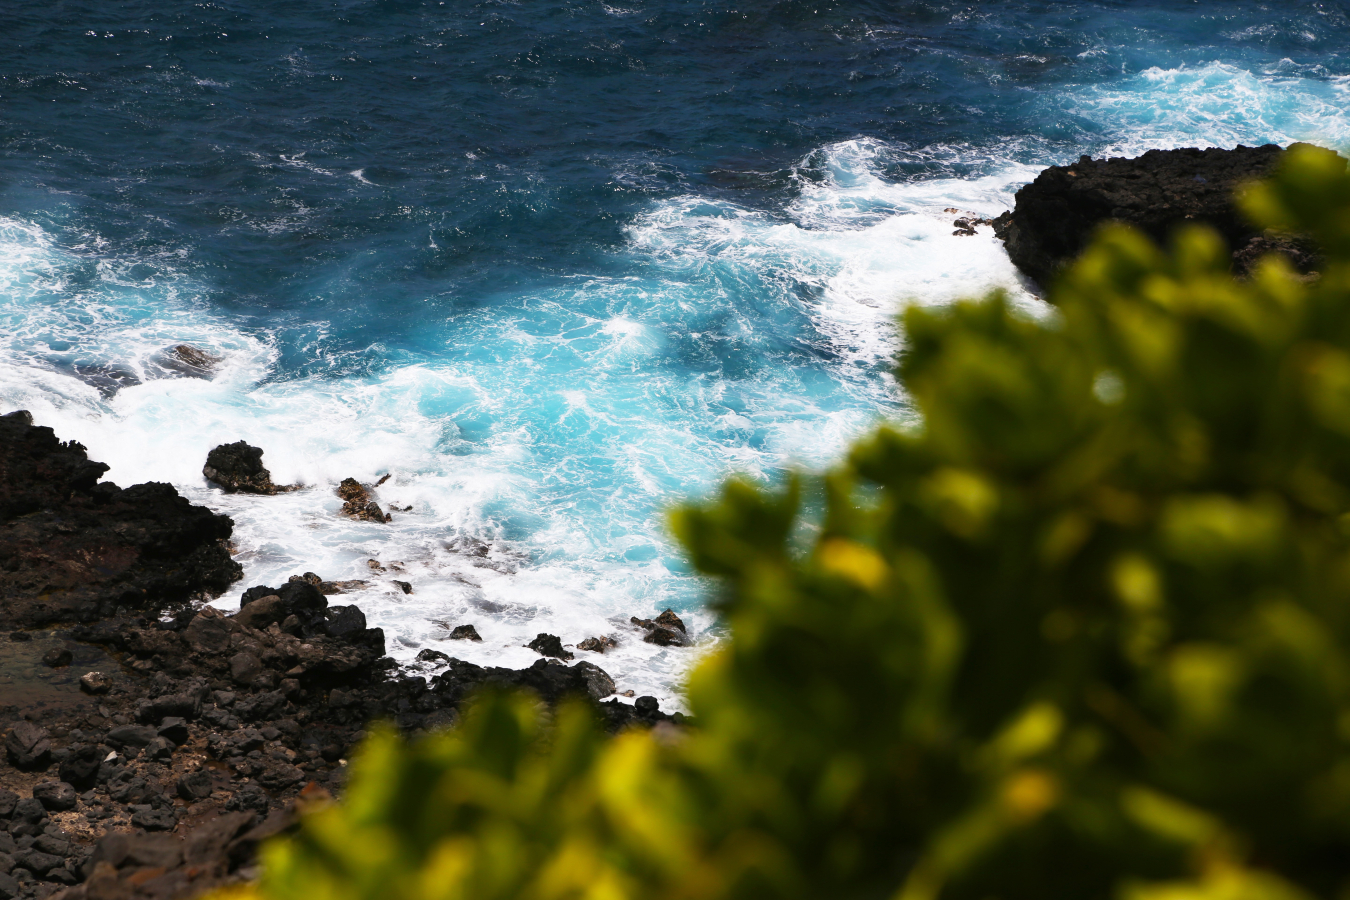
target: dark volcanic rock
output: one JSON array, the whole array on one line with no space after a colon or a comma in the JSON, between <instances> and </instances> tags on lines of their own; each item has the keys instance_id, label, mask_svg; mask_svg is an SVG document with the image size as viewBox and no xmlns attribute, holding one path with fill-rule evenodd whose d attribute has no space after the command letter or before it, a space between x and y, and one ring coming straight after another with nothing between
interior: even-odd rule
<instances>
[{"instance_id":1,"label":"dark volcanic rock","mask_svg":"<svg viewBox=\"0 0 1350 900\"><path fill-rule=\"evenodd\" d=\"M96 745L86 745L73 749L61 762L58 770L61 781L71 784L77 790L83 791L91 789L96 785L100 765L105 755Z\"/></svg>"},{"instance_id":2,"label":"dark volcanic rock","mask_svg":"<svg viewBox=\"0 0 1350 900\"><path fill-rule=\"evenodd\" d=\"M159 356L158 363L165 368L183 375L200 378L209 378L212 371L218 363L222 361L222 357L188 344L180 344L165 349Z\"/></svg>"},{"instance_id":3,"label":"dark volcanic rock","mask_svg":"<svg viewBox=\"0 0 1350 900\"><path fill-rule=\"evenodd\" d=\"M336 492L344 502L340 514L361 520L383 523L388 523L391 519L372 498L368 489L353 478L346 478L339 485Z\"/></svg>"},{"instance_id":4,"label":"dark volcanic rock","mask_svg":"<svg viewBox=\"0 0 1350 900\"><path fill-rule=\"evenodd\" d=\"M642 641L660 646L688 646L693 642L688 638L685 623L670 609L665 609L655 620L640 619L634 616L630 620L632 624L646 631Z\"/></svg>"},{"instance_id":5,"label":"dark volcanic rock","mask_svg":"<svg viewBox=\"0 0 1350 900\"><path fill-rule=\"evenodd\" d=\"M32 791L34 799L38 800L47 811L65 811L75 808L77 801L77 796L74 788L70 783L49 781L37 784Z\"/></svg>"},{"instance_id":6,"label":"dark volcanic rock","mask_svg":"<svg viewBox=\"0 0 1350 900\"><path fill-rule=\"evenodd\" d=\"M114 613L118 609L159 609L201 593L220 593L242 573L223 543L232 533L232 520L186 501L169 484L147 483L123 489L97 482L107 466L88 460L84 448L76 442L61 443L50 428L34 426L26 411L0 416L0 620L7 628L40 626L60 622L88 622Z\"/></svg>"},{"instance_id":7,"label":"dark volcanic rock","mask_svg":"<svg viewBox=\"0 0 1350 900\"><path fill-rule=\"evenodd\" d=\"M449 638L455 640L470 640L480 642L483 640L471 623L466 625L456 626L451 632Z\"/></svg>"},{"instance_id":8,"label":"dark volcanic rock","mask_svg":"<svg viewBox=\"0 0 1350 900\"><path fill-rule=\"evenodd\" d=\"M578 643L577 648L580 650L602 653L617 646L617 641L611 637L605 636L598 637L590 637Z\"/></svg>"},{"instance_id":9,"label":"dark volcanic rock","mask_svg":"<svg viewBox=\"0 0 1350 900\"><path fill-rule=\"evenodd\" d=\"M573 659L575 655L564 649L560 640L557 636L541 633L526 646L544 656L567 660Z\"/></svg>"},{"instance_id":10,"label":"dark volcanic rock","mask_svg":"<svg viewBox=\"0 0 1350 900\"><path fill-rule=\"evenodd\" d=\"M51 743L45 730L25 720L18 720L11 728L4 741L7 758L12 765L21 770L45 770L51 761Z\"/></svg>"},{"instance_id":11,"label":"dark volcanic rock","mask_svg":"<svg viewBox=\"0 0 1350 900\"><path fill-rule=\"evenodd\" d=\"M71 651L64 647L58 647L48 651L43 656L42 661L44 665L54 668L59 668L69 666L73 660L73 655Z\"/></svg>"},{"instance_id":12,"label":"dark volcanic rock","mask_svg":"<svg viewBox=\"0 0 1350 900\"><path fill-rule=\"evenodd\" d=\"M1234 250L1234 272L1242 276L1264 251L1282 251L1305 273L1318 264L1307 245L1297 240L1266 235L1250 225L1234 204L1234 194L1244 183L1270 176L1284 151L1275 144L1252 148L1152 150L1135 159L1094 160L1085 156L1073 165L1050 167L1016 193L1015 209L994 221L995 233L1003 239L1012 261L1025 273L1044 286L1085 248L1099 224L1113 219L1137 227L1162 244L1174 229L1184 224L1203 223L1214 227Z\"/></svg>"},{"instance_id":13,"label":"dark volcanic rock","mask_svg":"<svg viewBox=\"0 0 1350 900\"><path fill-rule=\"evenodd\" d=\"M273 483L270 473L260 460L265 452L242 441L219 445L209 452L203 471L204 476L227 493L248 493L268 495L294 490L299 486L279 486Z\"/></svg>"}]
</instances>

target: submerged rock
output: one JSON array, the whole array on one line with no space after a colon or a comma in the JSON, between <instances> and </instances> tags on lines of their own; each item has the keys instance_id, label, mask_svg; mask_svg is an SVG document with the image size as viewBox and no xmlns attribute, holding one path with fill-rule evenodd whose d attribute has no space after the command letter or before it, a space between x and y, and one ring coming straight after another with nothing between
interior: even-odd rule
<instances>
[{"instance_id":1,"label":"submerged rock","mask_svg":"<svg viewBox=\"0 0 1350 900\"><path fill-rule=\"evenodd\" d=\"M161 352L157 361L162 367L189 377L209 378L215 367L222 361L222 357L188 344L180 344L167 348Z\"/></svg>"},{"instance_id":2,"label":"submerged rock","mask_svg":"<svg viewBox=\"0 0 1350 900\"><path fill-rule=\"evenodd\" d=\"M1300 271L1314 270L1318 260L1307 243L1288 236L1268 235L1253 227L1234 205L1234 194L1244 183L1271 176L1284 151L1273 143L1256 148L1150 150L1138 158L1097 160L1083 155L1076 164L1050 167L1016 193L1015 208L994 220L995 233L1004 241L1011 260L1026 274L1044 286L1085 248L1099 225L1107 221L1120 221L1138 228L1162 244L1174 229L1184 224L1203 223L1216 228L1233 250L1234 273L1243 276L1265 251L1283 252Z\"/></svg>"},{"instance_id":3,"label":"submerged rock","mask_svg":"<svg viewBox=\"0 0 1350 900\"><path fill-rule=\"evenodd\" d=\"M227 493L249 493L267 495L297 490L299 485L279 486L273 483L270 472L261 462L264 451L243 441L219 445L209 452L202 474Z\"/></svg>"}]
</instances>

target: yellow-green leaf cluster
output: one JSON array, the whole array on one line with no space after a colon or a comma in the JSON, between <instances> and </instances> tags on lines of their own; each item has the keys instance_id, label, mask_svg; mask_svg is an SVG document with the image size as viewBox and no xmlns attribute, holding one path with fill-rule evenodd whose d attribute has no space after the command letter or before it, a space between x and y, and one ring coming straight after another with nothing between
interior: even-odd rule
<instances>
[{"instance_id":1,"label":"yellow-green leaf cluster","mask_svg":"<svg viewBox=\"0 0 1350 900\"><path fill-rule=\"evenodd\" d=\"M408 744L383 731L365 745L344 802L308 816L299 834L268 849L261 892L273 900L584 898L627 900L767 898L1238 900L1350 897L1350 177L1340 156L1299 147L1276 178L1245 193L1244 206L1261 225L1311 236L1326 252L1320 278L1304 279L1272 257L1248 281L1234 281L1221 240L1203 227L1182 231L1165 251L1125 227L1107 228L1053 290L1054 316L1034 322L1000 298L906 312L899 378L920 415L917 427L882 427L821 481L825 507L809 547L791 540L803 508L800 482L777 492L731 481L714 503L678 510L672 525L697 566L722 581L715 602L731 637L695 671L688 688L697 728L604 736L581 706L562 710L552 722L528 699L483 697L456 731Z\"/></svg>"}]
</instances>

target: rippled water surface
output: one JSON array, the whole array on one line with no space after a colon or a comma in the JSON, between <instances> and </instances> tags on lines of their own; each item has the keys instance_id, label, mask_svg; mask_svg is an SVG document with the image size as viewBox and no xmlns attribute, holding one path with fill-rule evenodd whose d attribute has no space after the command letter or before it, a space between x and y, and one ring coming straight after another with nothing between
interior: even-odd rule
<instances>
[{"instance_id":1,"label":"rippled water surface","mask_svg":"<svg viewBox=\"0 0 1350 900\"><path fill-rule=\"evenodd\" d=\"M996 215L1041 167L1089 154L1135 154L1147 148L1308 140L1350 150L1350 18L1340 2L775 3L598 2L12 2L0 16L0 410L23 407L112 466L113 481L161 480L233 516L246 579L220 603L233 607L243 587L305 571L372 582L356 599L402 659L429 645L481 662L523 666L536 657L521 645L542 630L574 641L614 633L622 644L602 661L621 686L669 700L694 653L643 645L622 623L673 606L706 645L717 637L703 591L664 532L663 509L735 471L770 480L795 463L820 467L880 417L906 414L887 367L900 342L891 321L903 302L940 303L1002 285L1036 308L988 228L972 239L952 236L950 207ZM240 438L263 447L277 481L303 481L314 489L272 498L228 497L208 488L199 471L210 446ZM370 482L388 472L378 499L396 511L388 527L340 519L333 485L346 475ZM224 357L213 379L178 377L163 349L186 342ZM441 644L446 625L475 623L484 644Z\"/></svg>"}]
</instances>

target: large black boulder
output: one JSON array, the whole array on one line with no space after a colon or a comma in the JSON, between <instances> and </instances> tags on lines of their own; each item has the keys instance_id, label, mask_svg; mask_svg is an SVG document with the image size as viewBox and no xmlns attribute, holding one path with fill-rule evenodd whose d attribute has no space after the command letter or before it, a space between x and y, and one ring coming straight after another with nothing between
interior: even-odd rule
<instances>
[{"instance_id":1,"label":"large black boulder","mask_svg":"<svg viewBox=\"0 0 1350 900\"><path fill-rule=\"evenodd\" d=\"M278 486L273 483L270 472L261 462L264 451L241 440L233 443L218 445L209 452L203 470L203 475L227 493L248 493L268 495L293 489L288 486Z\"/></svg>"},{"instance_id":2,"label":"large black boulder","mask_svg":"<svg viewBox=\"0 0 1350 900\"><path fill-rule=\"evenodd\" d=\"M1307 273L1319 263L1306 241L1266 234L1251 224L1234 204L1235 193L1246 183L1271 176L1284 151L1274 144L1259 147L1151 150L1136 158L1094 159L1085 155L1072 165L1049 167L1017 192L1014 209L993 221L996 234L1004 241L1010 258L1023 272L1042 285L1049 285L1058 271L1082 252L1099 226L1108 221L1124 222L1143 231L1162 244L1179 225L1202 223L1217 229L1233 250L1234 274L1243 275L1265 251L1283 252L1297 268Z\"/></svg>"},{"instance_id":3,"label":"large black boulder","mask_svg":"<svg viewBox=\"0 0 1350 900\"><path fill-rule=\"evenodd\" d=\"M119 607L141 610L159 609L201 593L218 594L243 573L225 545L234 525L228 517L192 504L168 484L146 483L124 489L98 481L107 466L88 460L85 448L75 442L61 442L50 428L34 425L27 411L0 416L0 574L0 618L8 628L37 627L62 622L90 622L113 614Z\"/></svg>"}]
</instances>

